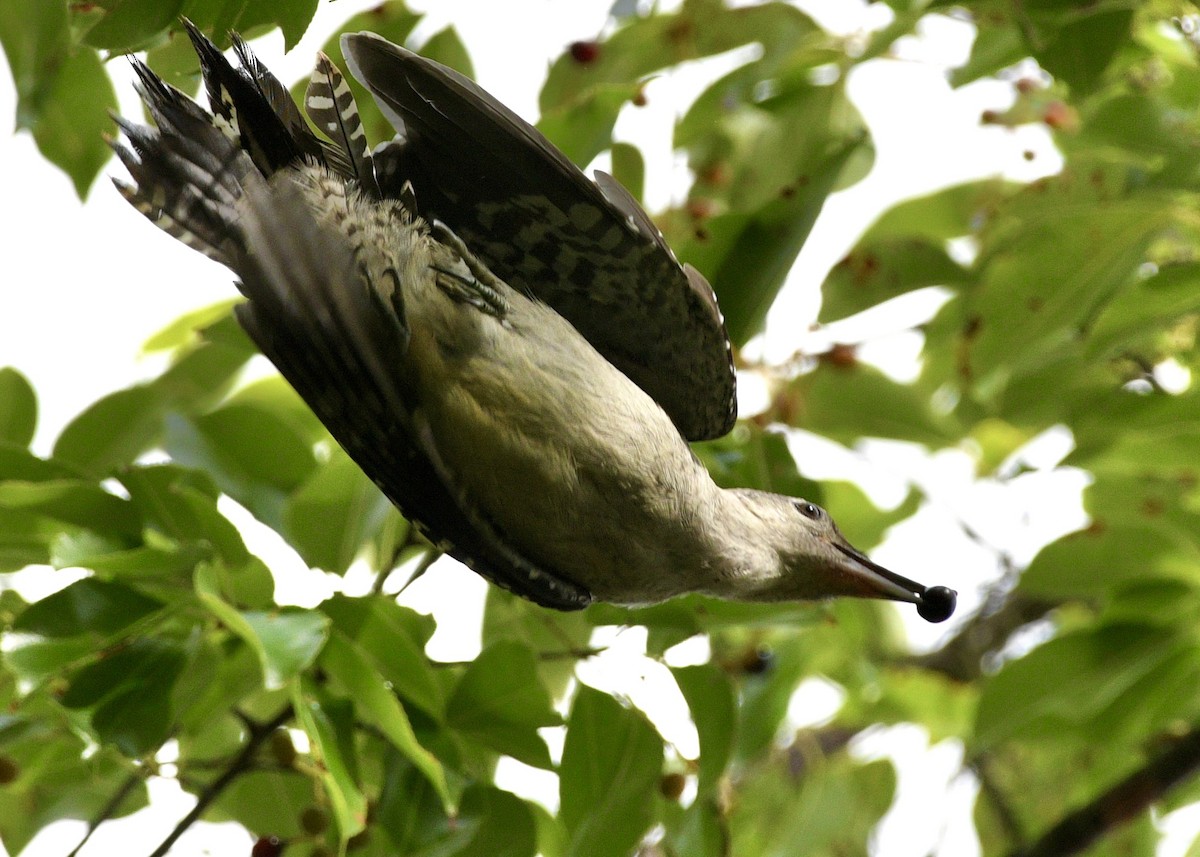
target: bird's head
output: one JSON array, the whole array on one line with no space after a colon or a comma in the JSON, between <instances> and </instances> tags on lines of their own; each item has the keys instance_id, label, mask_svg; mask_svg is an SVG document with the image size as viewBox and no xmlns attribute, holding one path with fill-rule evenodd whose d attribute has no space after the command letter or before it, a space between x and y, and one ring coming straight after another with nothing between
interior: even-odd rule
<instances>
[{"instance_id":1,"label":"bird's head","mask_svg":"<svg viewBox=\"0 0 1200 857\"><path fill-rule=\"evenodd\" d=\"M754 582L754 592L744 594L753 600L775 601L846 596L901 601L916 604L919 615L931 622L942 622L951 616L956 606L956 592L943 586L927 587L880 566L850 544L824 509L810 501L757 491L737 491L747 508L760 523L764 542L774 549L779 559L778 574Z\"/></svg>"}]
</instances>

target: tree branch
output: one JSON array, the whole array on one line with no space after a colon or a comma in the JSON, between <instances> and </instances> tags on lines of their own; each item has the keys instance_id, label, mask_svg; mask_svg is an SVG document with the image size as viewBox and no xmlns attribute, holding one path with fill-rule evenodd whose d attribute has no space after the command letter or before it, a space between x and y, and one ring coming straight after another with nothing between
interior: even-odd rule
<instances>
[{"instance_id":1,"label":"tree branch","mask_svg":"<svg viewBox=\"0 0 1200 857\"><path fill-rule=\"evenodd\" d=\"M220 776L211 782L197 797L197 803L180 821L172 831L149 857L165 857L170 849L189 827L197 821L208 808L236 778L253 767L254 757L261 746L273 732L292 718L292 707L288 705L267 722L260 724L243 717L248 726L249 734L246 744Z\"/></svg>"},{"instance_id":2,"label":"tree branch","mask_svg":"<svg viewBox=\"0 0 1200 857\"><path fill-rule=\"evenodd\" d=\"M985 754L978 757L970 766L979 781L980 789L990 802L999 823L1010 841L1018 844L1023 847L1028 838L1017 814L1009 802L1008 796L999 786L992 775L990 756Z\"/></svg>"},{"instance_id":3,"label":"tree branch","mask_svg":"<svg viewBox=\"0 0 1200 857\"><path fill-rule=\"evenodd\" d=\"M986 656L1001 649L1013 632L1044 617L1057 606L1057 602L1034 599L1013 593L995 611L978 613L965 623L956 635L938 650L907 660L910 664L940 673L955 681L969 683L977 679L983 674Z\"/></svg>"},{"instance_id":4,"label":"tree branch","mask_svg":"<svg viewBox=\"0 0 1200 857\"><path fill-rule=\"evenodd\" d=\"M1058 857L1080 853L1100 838L1132 820L1174 788L1200 771L1200 726L1194 726L1189 732L1179 738L1145 765L1082 807L1070 812L1027 849L1016 849L1010 857Z\"/></svg>"},{"instance_id":5,"label":"tree branch","mask_svg":"<svg viewBox=\"0 0 1200 857\"><path fill-rule=\"evenodd\" d=\"M79 843L66 857L76 857L101 824L109 820L114 816L125 799L139 783L144 782L145 774L143 770L139 769L132 772L108 801L101 809L88 823L87 830Z\"/></svg>"}]
</instances>

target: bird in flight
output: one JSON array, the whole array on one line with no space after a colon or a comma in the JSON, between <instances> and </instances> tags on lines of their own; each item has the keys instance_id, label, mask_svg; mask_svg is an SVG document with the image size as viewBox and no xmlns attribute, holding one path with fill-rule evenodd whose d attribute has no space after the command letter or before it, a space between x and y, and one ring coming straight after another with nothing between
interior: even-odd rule
<instances>
[{"instance_id":1,"label":"bird in flight","mask_svg":"<svg viewBox=\"0 0 1200 857\"><path fill-rule=\"evenodd\" d=\"M714 293L700 272L678 260L639 203L610 175L589 179L534 128L459 73L367 32L341 37L348 69L368 89L397 135L371 150L348 82L327 56L319 55L303 104L311 125L283 86L235 35L236 68L194 25L184 22L200 62L209 109L201 107L134 60L138 87L156 127L118 120L126 141L114 145L134 182L116 184L131 204L175 238L231 268L246 300L235 309L238 321L362 470L433 543L495 583L546 607L573 611L590 603L647 604L694 592L755 603L851 596L910 602L930 622L944 621L956 607L953 589L922 585L878 565L848 543L823 508L801 498L717 486L687 443L726 434L736 420L735 377L727 335Z\"/></svg>"}]
</instances>

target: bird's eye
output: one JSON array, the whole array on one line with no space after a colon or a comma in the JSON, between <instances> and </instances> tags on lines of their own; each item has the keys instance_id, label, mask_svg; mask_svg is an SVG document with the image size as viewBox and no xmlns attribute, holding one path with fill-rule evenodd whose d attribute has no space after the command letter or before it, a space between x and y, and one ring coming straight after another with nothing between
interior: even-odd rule
<instances>
[{"instance_id":1,"label":"bird's eye","mask_svg":"<svg viewBox=\"0 0 1200 857\"><path fill-rule=\"evenodd\" d=\"M817 520L821 517L822 511L818 506L810 502L800 501L795 501L794 506L800 513L813 520Z\"/></svg>"}]
</instances>

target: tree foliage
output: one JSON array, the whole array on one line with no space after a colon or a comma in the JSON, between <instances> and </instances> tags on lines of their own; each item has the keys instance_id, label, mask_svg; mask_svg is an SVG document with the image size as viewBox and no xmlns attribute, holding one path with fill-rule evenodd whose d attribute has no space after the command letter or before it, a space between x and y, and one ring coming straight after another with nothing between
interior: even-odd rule
<instances>
[{"instance_id":1,"label":"tree foliage","mask_svg":"<svg viewBox=\"0 0 1200 857\"><path fill-rule=\"evenodd\" d=\"M657 217L673 248L711 277L737 345L756 332L830 191L861 179L872 162L872 140L845 92L846 73L914 31L927 14L967 14L979 32L955 85L1006 73L1018 92L1013 107L984 121L1050 126L1064 158L1062 173L1027 186L986 180L903 202L878 220L823 285L822 321L837 320L933 285L949 297L926 325L919 377L901 384L860 361L852 344L775 371L771 405L762 417L698 451L721 482L800 493L824 502L863 548L916 509L918 496L889 515L847 483L818 487L802 479L773 424L795 426L847 444L867 435L974 454L981 479L1018 480L1021 447L1052 426L1066 427L1075 443L1063 465L1086 469L1088 524L1015 567L937 651L911 656L889 606L868 603L744 606L691 597L635 611L598 604L580 615L547 612L492 588L487 598L481 655L471 664L435 663L424 654L434 623L383 594L387 575L426 550L280 379L238 381L254 349L222 306L181 320L152 343L172 359L159 378L106 395L64 427L49 458L32 453L37 396L16 369L0 369L0 570L84 568L88 575L33 604L0 585L0 841L14 855L55 819L84 818L93 828L145 805L147 778L169 774L201 800L193 817L232 820L291 854L570 855L862 854L896 787L892 765L847 753L852 738L875 725L912 723L965 746L964 765L980 783L974 819L985 854L1153 854L1153 814L1197 800L1200 743L1200 413L1195 386L1164 390L1163 365L1198 372L1200 311L1200 49L1182 3L890 2L895 20L864 44L833 38L797 9L777 3L728 10L717 0L688 0L679 12L628 15L603 42L576 44L553 64L541 95L542 129L582 165L607 148L617 115L659 70L752 43L762 50L704 91L677 124L675 139L697 176L685 203ZM182 13L213 34L280 27L293 45L315 11L316 0L242 4L211 0L6 0L0 7L0 38L19 92L18 122L84 194L107 157L102 137L114 99L100 56L144 49L153 68L194 90L194 64L169 30ZM710 640L711 662L671 670L699 733L700 758L682 759L634 706L569 679L599 626L645 625L652 657L697 634ZM276 604L272 573L225 514L224 495L280 534L308 564L340 574L361 559L380 579L374 595L336 596L309 610ZM829 725L797 735L785 730L787 705L799 683L815 675L839 686L845 699ZM556 815L493 784L500 757L558 773L562 806ZM390 0L354 25L404 41L419 17ZM636 148L612 146L614 172L637 192L645 169ZM460 69L470 61L452 30L424 47ZM1014 654L1005 644L1034 622L1045 641ZM565 726L565 745L557 765L538 729ZM1046 74L1017 78L1004 70L1031 56ZM154 760L166 741L179 747L170 773ZM378 114L366 115L373 139L390 136ZM297 750L283 725L304 731L309 746Z\"/></svg>"}]
</instances>

